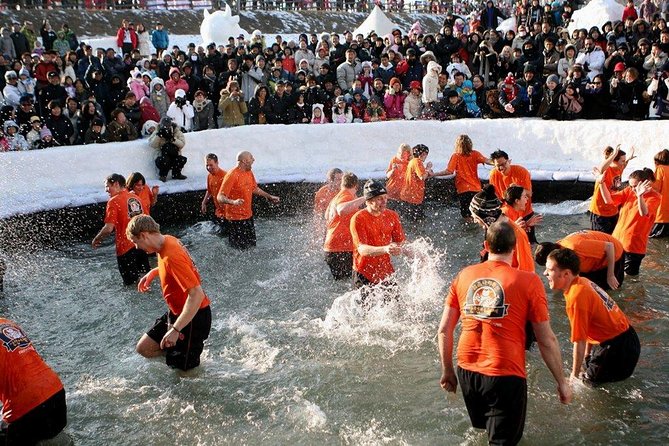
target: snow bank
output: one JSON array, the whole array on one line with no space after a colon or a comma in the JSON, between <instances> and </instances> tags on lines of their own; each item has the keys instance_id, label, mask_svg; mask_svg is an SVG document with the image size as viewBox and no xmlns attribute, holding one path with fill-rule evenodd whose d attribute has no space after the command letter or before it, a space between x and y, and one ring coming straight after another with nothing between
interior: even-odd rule
<instances>
[{"instance_id":1,"label":"snow bank","mask_svg":"<svg viewBox=\"0 0 669 446\"><path fill-rule=\"evenodd\" d=\"M450 122L420 121L396 121L383 123L310 125L282 125L248 126L186 134L187 143L183 153L189 160L183 172L189 179L182 181L158 182L154 163L154 152L145 140L97 145L64 147L36 151L0 153L0 192L0 219L17 214L103 202L107 199L103 183L106 176L114 172L125 175L138 170L146 176L150 185L160 184L162 194L205 189L204 156L211 151L217 154L221 164L226 170L235 165L236 152L249 149L255 157L254 171L259 182L321 182L328 168L337 167L355 172L361 178L383 178L388 163L401 143L426 144L431 150L429 158L440 171L445 167L452 152L455 138L462 133L469 134L477 150L487 154L499 148L508 152L511 160L530 169L535 180L592 181L591 168L601 162L603 148L607 145L621 144L626 151L633 145L637 147L638 158L632 161L629 171L644 166L653 167L653 155L669 142L669 125L660 121L629 122L613 121L587 121L565 122L514 119L492 120L468 119ZM488 168L482 166L479 174L486 179Z\"/></svg>"}]
</instances>

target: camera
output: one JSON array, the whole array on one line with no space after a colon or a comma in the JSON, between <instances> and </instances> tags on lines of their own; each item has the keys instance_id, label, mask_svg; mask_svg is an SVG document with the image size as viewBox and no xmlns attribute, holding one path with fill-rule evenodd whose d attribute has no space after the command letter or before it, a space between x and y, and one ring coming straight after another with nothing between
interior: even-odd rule
<instances>
[{"instance_id":1,"label":"camera","mask_svg":"<svg viewBox=\"0 0 669 446\"><path fill-rule=\"evenodd\" d=\"M185 97L176 97L174 101L177 106L180 107L182 107L187 104L185 103L187 102Z\"/></svg>"},{"instance_id":2,"label":"camera","mask_svg":"<svg viewBox=\"0 0 669 446\"><path fill-rule=\"evenodd\" d=\"M169 142L173 141L174 137L173 129L171 125L169 127L165 126L161 126L158 131L157 135L163 139Z\"/></svg>"}]
</instances>

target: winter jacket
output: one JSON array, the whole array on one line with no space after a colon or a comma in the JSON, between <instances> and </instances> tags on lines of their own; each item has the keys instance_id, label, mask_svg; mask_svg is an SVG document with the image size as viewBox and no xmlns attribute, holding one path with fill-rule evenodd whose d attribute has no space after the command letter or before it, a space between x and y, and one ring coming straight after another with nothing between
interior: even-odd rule
<instances>
[{"instance_id":1,"label":"winter jacket","mask_svg":"<svg viewBox=\"0 0 669 446\"><path fill-rule=\"evenodd\" d=\"M90 127L85 133L83 140L83 145L90 144L96 144L107 143L108 141L106 132L96 133Z\"/></svg>"},{"instance_id":2,"label":"winter jacket","mask_svg":"<svg viewBox=\"0 0 669 446\"><path fill-rule=\"evenodd\" d=\"M583 110L583 104L584 100L581 96L577 94L572 97L568 97L566 93L562 93L559 97L558 102L558 119L563 120L569 120L578 119L582 116Z\"/></svg>"},{"instance_id":3,"label":"winter jacket","mask_svg":"<svg viewBox=\"0 0 669 446\"><path fill-rule=\"evenodd\" d=\"M411 119L417 119L421 115L423 106L420 95L416 96L412 94L408 94L405 99L403 106L403 111L404 119L410 120Z\"/></svg>"},{"instance_id":4,"label":"winter jacket","mask_svg":"<svg viewBox=\"0 0 669 446\"><path fill-rule=\"evenodd\" d=\"M117 32L116 41L118 48L122 48L125 39L125 35L126 31L129 33L132 46L133 49L137 48L138 44L138 39L137 34L133 28L126 28L120 27Z\"/></svg>"},{"instance_id":5,"label":"winter jacket","mask_svg":"<svg viewBox=\"0 0 669 446\"><path fill-rule=\"evenodd\" d=\"M544 88L543 96L538 112L538 116L544 119L558 119L558 99L562 92L562 88L558 85L553 91L548 88Z\"/></svg>"},{"instance_id":6,"label":"winter jacket","mask_svg":"<svg viewBox=\"0 0 669 446\"><path fill-rule=\"evenodd\" d=\"M128 79L127 84L130 91L134 93L138 103L142 98L150 95L150 88L146 85L142 79L141 75L138 70L132 77Z\"/></svg>"},{"instance_id":7,"label":"winter jacket","mask_svg":"<svg viewBox=\"0 0 669 446\"><path fill-rule=\"evenodd\" d=\"M174 144L179 150L181 152L185 146L186 141L185 136L178 126L173 126L173 141L168 141L159 135L158 136L159 131L154 131L154 133L150 136L148 140L149 146L156 150L156 157L161 156L161 149L164 144L170 142Z\"/></svg>"},{"instance_id":8,"label":"winter jacket","mask_svg":"<svg viewBox=\"0 0 669 446\"><path fill-rule=\"evenodd\" d=\"M353 82L362 71L362 65L356 62L350 63L347 61L340 64L337 68L337 82L340 87L342 91L346 92L350 90L353 84Z\"/></svg>"},{"instance_id":9,"label":"winter jacket","mask_svg":"<svg viewBox=\"0 0 669 446\"><path fill-rule=\"evenodd\" d=\"M268 99L271 111L268 117L268 122L271 124L291 124L291 109L293 105L292 98L285 94L281 96L275 94Z\"/></svg>"},{"instance_id":10,"label":"winter jacket","mask_svg":"<svg viewBox=\"0 0 669 446\"><path fill-rule=\"evenodd\" d=\"M160 115L161 118L165 117L170 103L167 93L165 89L164 81L159 77L157 77L151 80L150 87L150 98L153 105ZM156 90L155 86L159 84L163 87L160 91Z\"/></svg>"},{"instance_id":11,"label":"winter jacket","mask_svg":"<svg viewBox=\"0 0 669 446\"><path fill-rule=\"evenodd\" d=\"M351 111L348 105L343 112L336 105L332 109L332 122L337 124L350 123L353 121L353 116Z\"/></svg>"},{"instance_id":12,"label":"winter jacket","mask_svg":"<svg viewBox=\"0 0 669 446\"><path fill-rule=\"evenodd\" d=\"M422 102L425 104L437 102L438 100L439 87L438 82L438 77L441 72L441 66L434 61L429 61L427 68L427 73L422 81L423 92L422 95Z\"/></svg>"},{"instance_id":13,"label":"winter jacket","mask_svg":"<svg viewBox=\"0 0 669 446\"><path fill-rule=\"evenodd\" d=\"M111 142L132 141L138 139L138 134L137 130L133 124L128 121L124 124L120 124L114 120L107 125L107 139Z\"/></svg>"},{"instance_id":14,"label":"winter jacket","mask_svg":"<svg viewBox=\"0 0 669 446\"><path fill-rule=\"evenodd\" d=\"M215 129L214 112L214 106L211 100L205 99L202 102L194 101L192 105L194 109L195 113L193 120L193 131L197 131L211 129Z\"/></svg>"},{"instance_id":15,"label":"winter jacket","mask_svg":"<svg viewBox=\"0 0 669 446\"><path fill-rule=\"evenodd\" d=\"M63 146L70 145L70 140L75 132L74 128L70 119L62 115L56 117L49 115L46 119L46 127L51 131L53 138L58 144Z\"/></svg>"},{"instance_id":16,"label":"winter jacket","mask_svg":"<svg viewBox=\"0 0 669 446\"><path fill-rule=\"evenodd\" d=\"M174 123L181 128L185 132L191 131L193 127L193 118L195 114L192 106L189 101L185 101L187 103L180 107L174 102L170 104L166 116L171 118Z\"/></svg>"},{"instance_id":17,"label":"winter jacket","mask_svg":"<svg viewBox=\"0 0 669 446\"><path fill-rule=\"evenodd\" d=\"M244 125L244 114L248 112L247 106L243 99L240 98L236 99L230 96L230 91L226 89L222 90L219 105L219 110L221 115L219 119L219 128L226 127L231 127ZM253 98L257 101L257 98Z\"/></svg>"},{"instance_id":18,"label":"winter jacket","mask_svg":"<svg viewBox=\"0 0 669 446\"><path fill-rule=\"evenodd\" d=\"M602 74L606 57L604 52L596 45L591 52L581 51L576 57L576 63L582 64L585 69L589 70L587 76L591 81L597 74Z\"/></svg>"},{"instance_id":19,"label":"winter jacket","mask_svg":"<svg viewBox=\"0 0 669 446\"><path fill-rule=\"evenodd\" d=\"M169 77L165 84L165 89L167 93L170 104L174 101L174 97L176 90L181 89L188 94L189 88L187 81L180 77L176 83L172 78L172 74L175 73L181 74L179 69L176 67L172 67L169 71Z\"/></svg>"},{"instance_id":20,"label":"winter jacket","mask_svg":"<svg viewBox=\"0 0 669 446\"><path fill-rule=\"evenodd\" d=\"M138 41L137 49L140 51L140 55L146 57L150 56L153 52L152 50L151 37L147 31L144 32L136 33Z\"/></svg>"},{"instance_id":21,"label":"winter jacket","mask_svg":"<svg viewBox=\"0 0 669 446\"><path fill-rule=\"evenodd\" d=\"M148 97L144 97L140 102L139 109L140 107L140 125L143 129L144 124L148 121L154 121L159 122L162 117L153 105Z\"/></svg>"},{"instance_id":22,"label":"winter jacket","mask_svg":"<svg viewBox=\"0 0 669 446\"><path fill-rule=\"evenodd\" d=\"M404 119L404 103L407 96L402 92L396 92L395 94L391 94L387 92L385 95L383 103L385 109L386 119Z\"/></svg>"},{"instance_id":23,"label":"winter jacket","mask_svg":"<svg viewBox=\"0 0 669 446\"><path fill-rule=\"evenodd\" d=\"M261 84L257 86L253 99L252 97L248 102L249 124L265 124L269 123L269 117L272 112L272 108L271 104L272 98L269 93L269 89ZM266 91L265 102L261 103L259 99L259 92L263 89Z\"/></svg>"},{"instance_id":24,"label":"winter jacket","mask_svg":"<svg viewBox=\"0 0 669 446\"><path fill-rule=\"evenodd\" d=\"M151 33L151 40L153 45L156 49L160 48L164 49L168 48L169 44L169 35L167 31L163 29L164 30L153 30Z\"/></svg>"},{"instance_id":25,"label":"winter jacket","mask_svg":"<svg viewBox=\"0 0 669 446\"><path fill-rule=\"evenodd\" d=\"M29 150L30 146L24 136L19 133L19 126L12 120L6 120L3 126L4 131L6 143L9 151L18 151ZM13 136L10 136L8 130L10 127L14 127L16 132Z\"/></svg>"},{"instance_id":26,"label":"winter jacket","mask_svg":"<svg viewBox=\"0 0 669 446\"><path fill-rule=\"evenodd\" d=\"M255 65L246 71L243 71L241 75L241 91L245 98L251 98L255 92L256 87L264 81L263 73L261 69Z\"/></svg>"},{"instance_id":27,"label":"winter jacket","mask_svg":"<svg viewBox=\"0 0 669 446\"><path fill-rule=\"evenodd\" d=\"M373 73L375 78L381 78L385 86L389 83L390 79L396 76L395 67L389 62L388 66L379 65L377 69Z\"/></svg>"}]
</instances>

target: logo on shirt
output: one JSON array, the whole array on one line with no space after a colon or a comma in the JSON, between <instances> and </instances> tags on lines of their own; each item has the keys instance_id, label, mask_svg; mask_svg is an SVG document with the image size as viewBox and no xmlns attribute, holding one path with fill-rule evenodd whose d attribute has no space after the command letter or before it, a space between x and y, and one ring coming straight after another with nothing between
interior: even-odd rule
<instances>
[{"instance_id":1,"label":"logo on shirt","mask_svg":"<svg viewBox=\"0 0 669 446\"><path fill-rule=\"evenodd\" d=\"M143 213L142 207L141 203L139 199L134 197L129 197L127 201L128 211L128 217L131 218L137 215L139 215Z\"/></svg>"},{"instance_id":2,"label":"logo on shirt","mask_svg":"<svg viewBox=\"0 0 669 446\"><path fill-rule=\"evenodd\" d=\"M3 324L0 327L0 341L9 353L19 348L25 348L30 346L31 342L23 331L15 325Z\"/></svg>"},{"instance_id":3,"label":"logo on shirt","mask_svg":"<svg viewBox=\"0 0 669 446\"><path fill-rule=\"evenodd\" d=\"M606 293L603 289L593 282L590 283L593 289L601 299L605 307L608 311L612 311L615 309L616 305L615 301Z\"/></svg>"},{"instance_id":4,"label":"logo on shirt","mask_svg":"<svg viewBox=\"0 0 669 446\"><path fill-rule=\"evenodd\" d=\"M505 293L500 283L494 279L478 279L471 284L467 292L466 301L463 311L465 315L471 316L478 319L497 319L505 317L508 313L509 304L505 304Z\"/></svg>"}]
</instances>

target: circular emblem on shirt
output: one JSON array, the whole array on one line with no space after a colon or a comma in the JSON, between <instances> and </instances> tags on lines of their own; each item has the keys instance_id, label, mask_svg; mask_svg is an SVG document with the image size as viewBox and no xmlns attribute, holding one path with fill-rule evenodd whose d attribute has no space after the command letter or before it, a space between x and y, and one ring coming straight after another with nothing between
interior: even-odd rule
<instances>
[{"instance_id":1,"label":"circular emblem on shirt","mask_svg":"<svg viewBox=\"0 0 669 446\"><path fill-rule=\"evenodd\" d=\"M486 278L475 280L470 286L467 292L466 302L463 309L464 314L479 319L493 319L502 318L508 314L508 309L509 305L505 303L505 296L503 286L495 279Z\"/></svg>"}]
</instances>

